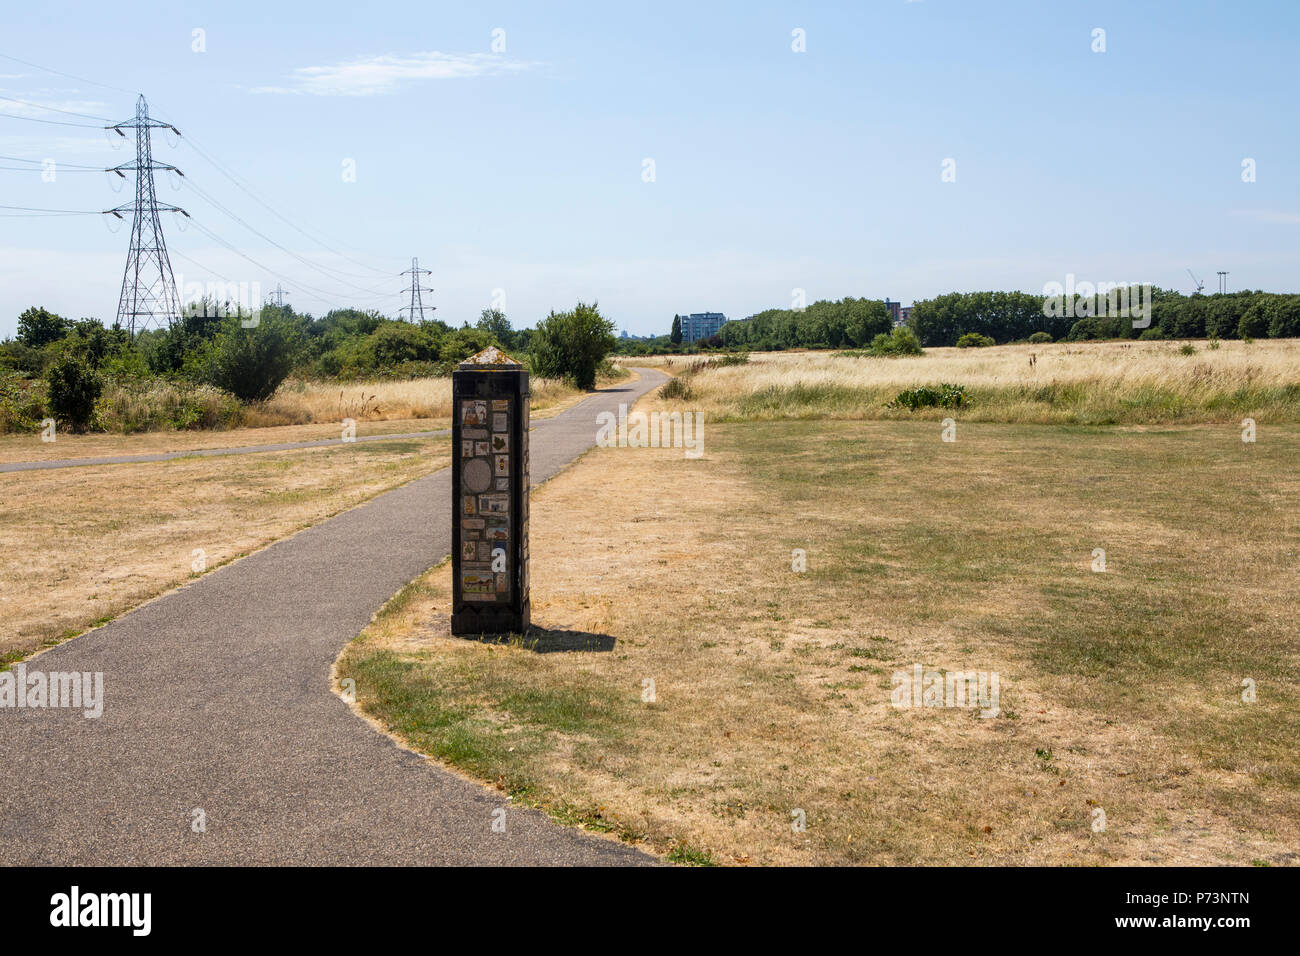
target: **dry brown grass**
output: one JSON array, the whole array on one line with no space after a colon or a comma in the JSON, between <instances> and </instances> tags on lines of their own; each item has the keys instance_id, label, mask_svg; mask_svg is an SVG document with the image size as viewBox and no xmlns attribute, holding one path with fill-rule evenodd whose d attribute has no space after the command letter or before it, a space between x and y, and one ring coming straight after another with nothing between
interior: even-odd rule
<instances>
[{"instance_id":1,"label":"dry brown grass","mask_svg":"<svg viewBox=\"0 0 1300 956\"><path fill-rule=\"evenodd\" d=\"M1112 431L964 424L957 444L943 444L933 422L710 424L704 460L685 460L680 451L600 449L536 492L531 518L533 621L547 630L614 639L609 652L548 653L454 639L447 634L449 571L436 568L379 619L339 662L340 672L357 676L361 705L407 732L408 742L569 819L645 840L660 850L689 845L728 863L1238 864L1300 861L1300 774L1291 741L1300 729L1300 677L1290 613L1298 524L1285 505L1299 492L1300 428L1271 428L1262 444L1243 448L1236 428ZM967 710L892 708L891 674L916 662L930 668L996 670L1002 679L1002 716L986 721ZM1260 701L1247 706L1237 696L1246 675L1259 681ZM1090 572L1091 551L1108 549L1108 573ZM794 547L808 550L807 574L789 569ZM640 701L646 678L656 681L657 703ZM807 813L807 833L790 829L795 809ZM1090 828L1097 807L1108 815L1104 833Z\"/></svg>"},{"instance_id":2,"label":"dry brown grass","mask_svg":"<svg viewBox=\"0 0 1300 956\"><path fill-rule=\"evenodd\" d=\"M247 408L244 412L244 424L250 427L318 422L338 422L345 418L361 421L432 419L449 422L451 415L451 381L449 376L401 381L384 380L343 384L288 381L267 402ZM534 377L530 381L532 416L579 400L584 394L557 380Z\"/></svg>"},{"instance_id":3,"label":"dry brown grass","mask_svg":"<svg viewBox=\"0 0 1300 956\"><path fill-rule=\"evenodd\" d=\"M339 439L342 434L340 423L335 423L234 429L227 431L168 431L146 432L127 435L92 433L77 435L59 431L54 442L42 442L37 434L0 435L0 463L70 459L175 452L186 452L218 448L233 448L293 442ZM442 420L392 420L358 424L357 436L409 433L450 428L450 421Z\"/></svg>"},{"instance_id":4,"label":"dry brown grass","mask_svg":"<svg viewBox=\"0 0 1300 956\"><path fill-rule=\"evenodd\" d=\"M1300 421L1300 339L1247 343L1233 340L1212 349L1200 341L1194 354L1184 355L1178 342L1100 342L928 349L923 356L890 358L818 352L753 353L749 364L711 370L690 379L690 406L713 420L772 420L786 418L875 419L948 416L946 408L912 412L884 407L903 389L946 382L966 386L973 403L959 416L968 421L1056 424L1141 424L1239 421L1244 415L1271 422ZM682 372L701 356L658 357L653 364L670 373Z\"/></svg>"},{"instance_id":5,"label":"dry brown grass","mask_svg":"<svg viewBox=\"0 0 1300 956\"><path fill-rule=\"evenodd\" d=\"M0 493L5 501L0 527L0 660L73 635L95 623L119 614L191 578L194 548L203 548L209 570L447 464L446 438L367 443L293 452L30 472L0 475Z\"/></svg>"}]
</instances>

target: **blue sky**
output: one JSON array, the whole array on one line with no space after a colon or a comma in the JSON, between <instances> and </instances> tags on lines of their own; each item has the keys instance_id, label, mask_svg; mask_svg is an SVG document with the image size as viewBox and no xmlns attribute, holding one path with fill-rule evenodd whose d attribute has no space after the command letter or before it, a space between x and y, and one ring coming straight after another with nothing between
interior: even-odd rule
<instances>
[{"instance_id":1,"label":"blue sky","mask_svg":"<svg viewBox=\"0 0 1300 956\"><path fill-rule=\"evenodd\" d=\"M1231 287L1300 291L1300 132L1296 119L1300 5L1293 2L1103 2L887 0L853 3L304 3L8 4L0 15L0 53L79 77L69 79L0 56L0 112L91 125L94 121L13 103L14 99L117 120L134 114L134 92L285 218L272 215L187 144L155 143L155 159L180 166L189 181L177 190L160 174L159 199L185 207L202 225L258 262L252 265L199 231L166 221L174 268L187 281L222 278L288 288L294 306L319 315L332 303L396 312L403 303L401 271L418 255L440 317L458 325L498 299L517 328L579 300L597 300L618 326L636 334L666 332L674 312L717 310L737 318L768 307L788 307L799 288L811 300L851 295L913 300L959 289L1040 289L1049 281L1146 281L1190 291L1189 267L1213 289L1223 268ZM128 239L97 216L0 217L0 336L12 334L20 310L37 303L66 315L114 318ZM102 130L0 117L0 156L97 167L131 161L132 144L115 151ZM56 169L53 183L31 170L0 170L0 205L99 211L131 200L132 184L114 194L104 173ZM208 203L189 182L293 254L287 254ZM1255 160L1256 182L1242 182L1242 160ZM955 182L941 181L945 159L955 160ZM1093 52L1095 28L1105 29L1105 53ZM806 51L792 50L794 30L804 30ZM194 30L204 30L205 52L194 52ZM355 162L355 182L344 182L344 161ZM504 51L493 51L494 30L504 31Z\"/></svg>"}]
</instances>

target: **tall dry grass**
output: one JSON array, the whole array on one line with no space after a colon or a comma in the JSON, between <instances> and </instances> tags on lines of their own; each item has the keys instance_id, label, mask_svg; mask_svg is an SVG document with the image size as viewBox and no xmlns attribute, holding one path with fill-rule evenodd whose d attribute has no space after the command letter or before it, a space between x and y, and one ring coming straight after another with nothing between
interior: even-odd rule
<instances>
[{"instance_id":1,"label":"tall dry grass","mask_svg":"<svg viewBox=\"0 0 1300 956\"><path fill-rule=\"evenodd\" d=\"M383 380L342 384L288 380L265 403L245 407L241 424L250 427L336 422L349 418L358 421L375 421L417 419L450 420L452 412L450 377L433 377L401 381ZM582 394L559 380L531 377L531 410L536 413L578 397Z\"/></svg>"},{"instance_id":2,"label":"tall dry grass","mask_svg":"<svg viewBox=\"0 0 1300 956\"><path fill-rule=\"evenodd\" d=\"M1263 342L1224 341L1217 350L1198 342L1193 354L1183 354L1181 343L1151 342L1021 345L974 349L935 348L918 357L879 358L820 352L757 353L749 364L708 370L691 378L691 407L715 420L767 420L789 418L869 419L951 414L942 408L912 412L884 407L904 388L949 383L965 386L973 404L959 413L964 420L1023 423L1143 424L1232 421L1249 416L1261 421L1300 421L1300 340L1275 340Z\"/></svg>"}]
</instances>

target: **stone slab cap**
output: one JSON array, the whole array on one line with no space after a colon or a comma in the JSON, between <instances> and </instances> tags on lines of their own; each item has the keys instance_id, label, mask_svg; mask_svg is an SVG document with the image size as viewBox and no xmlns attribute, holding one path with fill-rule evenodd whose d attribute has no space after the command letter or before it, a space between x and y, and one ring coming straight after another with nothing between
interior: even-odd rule
<instances>
[{"instance_id":1,"label":"stone slab cap","mask_svg":"<svg viewBox=\"0 0 1300 956\"><path fill-rule=\"evenodd\" d=\"M505 369L522 367L522 363L518 362L496 347L492 345L461 362L458 367L463 369L484 368L494 368Z\"/></svg>"}]
</instances>

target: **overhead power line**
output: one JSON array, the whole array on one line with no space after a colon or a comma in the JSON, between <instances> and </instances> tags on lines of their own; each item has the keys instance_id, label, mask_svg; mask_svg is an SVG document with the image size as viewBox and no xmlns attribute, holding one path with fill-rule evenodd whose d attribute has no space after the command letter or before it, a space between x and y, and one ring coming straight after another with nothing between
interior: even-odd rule
<instances>
[{"instance_id":1,"label":"overhead power line","mask_svg":"<svg viewBox=\"0 0 1300 956\"><path fill-rule=\"evenodd\" d=\"M40 119L42 118L24 116L19 114L4 113L0 113L0 117L5 117L46 124L85 128L100 128L98 124L82 123L76 123L67 121Z\"/></svg>"},{"instance_id":2,"label":"overhead power line","mask_svg":"<svg viewBox=\"0 0 1300 956\"><path fill-rule=\"evenodd\" d=\"M237 187L269 212L305 237L316 243L335 255L378 275L391 276L392 272L374 267L359 261L336 249L328 243L299 226L263 200L236 175L224 167L198 145L190 135L181 140ZM355 278L368 278L370 277L351 274ZM349 273L339 273L345 275Z\"/></svg>"},{"instance_id":3,"label":"overhead power line","mask_svg":"<svg viewBox=\"0 0 1300 956\"><path fill-rule=\"evenodd\" d=\"M371 276L326 269L280 244L247 222L189 179L183 182L210 204L282 252L327 277L356 291L339 293L298 281L266 266L221 237L204 223L189 220L203 235L267 273L308 292L304 293L327 304L336 305L342 300L384 302L388 294L384 290L359 286L342 278L346 276L365 280ZM170 129L235 186L282 222L333 255L343 259L377 276L392 276L397 272L379 268L353 258L285 216L255 193L245 181L220 163L189 136L182 137L174 126L148 117L146 109L143 120L150 127ZM157 213L170 210L182 213L188 218L190 213L177 207L159 206L153 191L153 169L169 169L183 175L176 167L154 162L150 155L145 160L106 170L121 175L128 169L137 172L137 193L146 172L150 203L146 204L145 225L157 230L157 248L166 255ZM0 58L79 82L133 95L131 90L54 69L1 52ZM104 126L0 112L0 116L45 124L82 128L103 128L116 131L121 135L124 128L135 127L139 136L140 112L135 122ZM0 216L27 216L92 215L97 211L37 209L33 207L0 207L20 210L15 213L0 213ZM0 98L26 106L109 123L105 118L7 97ZM135 213L133 225L133 253L136 247L140 206L138 194L136 203L105 211L121 218L129 210ZM0 157L9 162L33 164L29 172L43 168L46 161L14 157ZM56 163L56 169L62 171L96 171L100 167ZM178 252L179 256L214 275L221 276L192 259ZM132 258L128 257L128 277L124 277L124 296L132 268ZM164 305L166 280L157 304ZM25 171L25 166L0 167L14 171ZM168 263L166 279L171 279Z\"/></svg>"},{"instance_id":4,"label":"overhead power line","mask_svg":"<svg viewBox=\"0 0 1300 956\"><path fill-rule=\"evenodd\" d=\"M338 273L323 268L275 241L245 221L192 182L187 179L186 186L223 213L281 251L329 278L335 278ZM371 294L377 294L378 290L358 286L343 279L337 279L344 285L354 290Z\"/></svg>"},{"instance_id":5,"label":"overhead power line","mask_svg":"<svg viewBox=\"0 0 1300 956\"><path fill-rule=\"evenodd\" d=\"M60 161L49 159L31 159L19 157L0 156L0 161L28 163L35 164L39 166L43 165L47 162L54 161L60 170L74 169L88 171L104 171L103 166L96 166L81 164L64 163Z\"/></svg>"},{"instance_id":6,"label":"overhead power line","mask_svg":"<svg viewBox=\"0 0 1300 956\"><path fill-rule=\"evenodd\" d=\"M97 120L104 123L112 123L111 119L103 117L66 110L45 105L22 100L11 97L0 95L0 100L4 100L35 108L46 110L79 117Z\"/></svg>"},{"instance_id":7,"label":"overhead power line","mask_svg":"<svg viewBox=\"0 0 1300 956\"><path fill-rule=\"evenodd\" d=\"M0 209L19 210L28 212L54 214L79 215L97 215L102 213L102 210L77 210L51 209L35 207L24 207L18 206L0 205Z\"/></svg>"},{"instance_id":8,"label":"overhead power line","mask_svg":"<svg viewBox=\"0 0 1300 956\"><path fill-rule=\"evenodd\" d=\"M0 53L0 57L26 66L56 75L112 90L130 95L135 95L135 91L129 90L53 69L6 54Z\"/></svg>"},{"instance_id":9,"label":"overhead power line","mask_svg":"<svg viewBox=\"0 0 1300 956\"><path fill-rule=\"evenodd\" d=\"M199 220L191 219L191 224L209 238L230 252L241 257L259 269L278 279L315 294L309 296L327 304L338 305L340 299L359 298L348 294L340 295L293 279L267 266L243 251L214 232Z\"/></svg>"}]
</instances>

